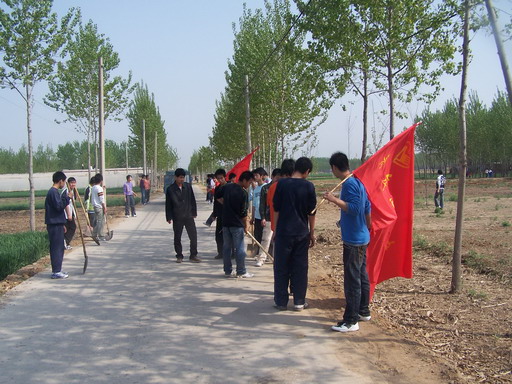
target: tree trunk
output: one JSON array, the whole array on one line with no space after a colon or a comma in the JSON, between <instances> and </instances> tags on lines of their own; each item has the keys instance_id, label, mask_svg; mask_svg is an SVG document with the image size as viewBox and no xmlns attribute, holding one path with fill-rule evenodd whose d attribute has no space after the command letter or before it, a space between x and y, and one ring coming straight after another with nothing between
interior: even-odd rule
<instances>
[{"instance_id":1,"label":"tree trunk","mask_svg":"<svg viewBox=\"0 0 512 384\"><path fill-rule=\"evenodd\" d=\"M469 7L470 9L469 0L465 0L464 28L463 45L463 61L461 87L459 103L459 126L460 134L459 171L458 194L456 223L452 264L452 277L450 293L456 293L460 291L461 287L461 254L462 234L463 216L465 192L466 173L467 163L466 136L466 112L465 108L467 85L467 74L469 62Z\"/></svg>"},{"instance_id":2,"label":"tree trunk","mask_svg":"<svg viewBox=\"0 0 512 384\"><path fill-rule=\"evenodd\" d=\"M89 129L87 133L87 141L88 159L88 180L90 180L92 176L91 175L91 141L90 143L91 129L92 129L90 123L89 124Z\"/></svg>"},{"instance_id":3,"label":"tree trunk","mask_svg":"<svg viewBox=\"0 0 512 384\"><path fill-rule=\"evenodd\" d=\"M26 84L25 89L26 93L25 97L26 105L26 116L28 139L28 163L29 185L30 195L29 202L30 220L29 218L30 226L30 231L36 231L35 216L35 189L33 179L33 154L32 131L31 123L32 101L32 90L30 86Z\"/></svg>"},{"instance_id":4,"label":"tree trunk","mask_svg":"<svg viewBox=\"0 0 512 384\"><path fill-rule=\"evenodd\" d=\"M361 163L364 163L366 161L367 147L367 143L368 109L368 75L365 69L363 72L363 137L362 146Z\"/></svg>"},{"instance_id":5,"label":"tree trunk","mask_svg":"<svg viewBox=\"0 0 512 384\"><path fill-rule=\"evenodd\" d=\"M392 55L391 50L388 50L387 55L387 72L388 88L389 106L390 136L391 141L394 137L394 85L393 81L392 60ZM392 14L392 6L388 6L387 10L388 14L388 21L390 25L391 30Z\"/></svg>"},{"instance_id":6,"label":"tree trunk","mask_svg":"<svg viewBox=\"0 0 512 384\"><path fill-rule=\"evenodd\" d=\"M496 19L495 13L492 4L491 0L485 0L485 2L487 9L490 23L492 28L495 41L497 48L500 61L503 73L508 94L508 98L511 105L512 105L512 84L511 80L508 66L505 53Z\"/></svg>"}]
</instances>

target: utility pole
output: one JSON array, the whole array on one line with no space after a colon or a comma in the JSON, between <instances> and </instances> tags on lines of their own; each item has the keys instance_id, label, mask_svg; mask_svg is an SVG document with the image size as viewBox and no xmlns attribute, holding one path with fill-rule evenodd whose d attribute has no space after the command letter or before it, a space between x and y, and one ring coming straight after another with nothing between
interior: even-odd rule
<instances>
[{"instance_id":1,"label":"utility pole","mask_svg":"<svg viewBox=\"0 0 512 384\"><path fill-rule=\"evenodd\" d=\"M103 176L105 181L105 156L104 133L104 111L103 88L103 61L101 56L99 59L99 121L99 129L100 163L100 172Z\"/></svg>"},{"instance_id":2,"label":"utility pole","mask_svg":"<svg viewBox=\"0 0 512 384\"><path fill-rule=\"evenodd\" d=\"M492 28L495 41L497 48L500 61L503 73L508 94L508 98L511 105L512 105L512 85L504 48L502 42L499 29L497 24L496 17L492 4L491 0L485 0L485 2L487 9L490 23Z\"/></svg>"},{"instance_id":3,"label":"utility pole","mask_svg":"<svg viewBox=\"0 0 512 384\"><path fill-rule=\"evenodd\" d=\"M153 183L156 187L157 181L157 133L155 130L155 134L154 147L155 145L154 152L154 167L153 172L154 176L153 179Z\"/></svg>"},{"instance_id":4,"label":"utility pole","mask_svg":"<svg viewBox=\"0 0 512 384\"><path fill-rule=\"evenodd\" d=\"M146 145L145 126L145 121L143 118L143 127L142 125L143 131L143 174L146 175L147 175L146 152Z\"/></svg>"},{"instance_id":5,"label":"utility pole","mask_svg":"<svg viewBox=\"0 0 512 384\"><path fill-rule=\"evenodd\" d=\"M246 117L246 135L247 153L250 153L252 150L251 138L250 117L249 91L249 80L248 75L245 75L245 95ZM250 170L252 167L252 160L249 166Z\"/></svg>"},{"instance_id":6,"label":"utility pole","mask_svg":"<svg viewBox=\"0 0 512 384\"><path fill-rule=\"evenodd\" d=\"M125 145L125 149L126 165L126 173L128 174L129 163L128 162L128 140Z\"/></svg>"}]
</instances>

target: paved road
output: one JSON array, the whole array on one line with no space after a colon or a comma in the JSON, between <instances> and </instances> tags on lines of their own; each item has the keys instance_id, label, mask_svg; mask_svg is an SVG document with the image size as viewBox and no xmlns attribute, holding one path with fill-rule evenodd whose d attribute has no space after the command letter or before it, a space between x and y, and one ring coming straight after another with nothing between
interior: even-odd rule
<instances>
[{"instance_id":1,"label":"paved road","mask_svg":"<svg viewBox=\"0 0 512 384\"><path fill-rule=\"evenodd\" d=\"M199 203L198 229L200 255L204 260L202 264L174 263L171 228L165 221L163 199L154 201L139 211L137 218L125 219L116 227L112 241L98 247L92 244L87 248L90 259L87 274L81 275L83 256L78 247L66 255L64 266L70 275L69 279L60 281L51 280L49 269L18 286L3 298L0 307L0 383L291 383L373 383L385 381L373 367L368 367L357 348L356 338L331 332L328 328L329 321L317 310L277 312L272 306L272 271L270 266L248 269L256 274L252 279L224 279L221 262L214 259L213 229L202 226L212 207L203 202L204 196L197 191Z\"/></svg>"}]
</instances>

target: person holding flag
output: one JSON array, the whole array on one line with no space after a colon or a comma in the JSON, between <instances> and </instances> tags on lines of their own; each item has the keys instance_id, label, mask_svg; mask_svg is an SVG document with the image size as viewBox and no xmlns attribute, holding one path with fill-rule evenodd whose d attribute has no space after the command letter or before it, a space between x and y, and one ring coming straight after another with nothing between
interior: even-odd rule
<instances>
[{"instance_id":1,"label":"person holding flag","mask_svg":"<svg viewBox=\"0 0 512 384\"><path fill-rule=\"evenodd\" d=\"M341 180L345 180L339 198L335 197L331 192L324 193L324 199L333 203L341 209L341 217L340 224L343 243L344 285L346 304L343 320L332 326L332 331L345 332L359 331L358 321L369 321L371 317L369 308L370 294L370 284L366 266L366 251L370 240L371 218L370 214L371 206L365 187L360 180L354 177L349 177L351 173L347 156L340 152L336 152L331 157L329 162L334 175Z\"/></svg>"}]
</instances>

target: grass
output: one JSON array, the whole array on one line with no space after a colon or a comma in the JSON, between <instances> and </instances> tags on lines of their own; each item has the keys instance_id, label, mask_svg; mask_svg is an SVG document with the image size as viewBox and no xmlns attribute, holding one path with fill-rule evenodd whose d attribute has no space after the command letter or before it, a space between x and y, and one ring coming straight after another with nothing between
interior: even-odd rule
<instances>
[{"instance_id":1,"label":"grass","mask_svg":"<svg viewBox=\"0 0 512 384\"><path fill-rule=\"evenodd\" d=\"M501 223L502 227L510 227L511 225L512 224L508 221L504 221Z\"/></svg>"},{"instance_id":2,"label":"grass","mask_svg":"<svg viewBox=\"0 0 512 384\"><path fill-rule=\"evenodd\" d=\"M467 266L471 268L477 272L483 274L495 274L495 272L489 265L490 261L488 256L476 252L471 250L466 254L462 256L462 263Z\"/></svg>"},{"instance_id":3,"label":"grass","mask_svg":"<svg viewBox=\"0 0 512 384\"><path fill-rule=\"evenodd\" d=\"M487 299L488 296L487 293L486 293L482 291L478 291L474 289L469 289L468 292L468 296L476 300L483 300Z\"/></svg>"},{"instance_id":4,"label":"grass","mask_svg":"<svg viewBox=\"0 0 512 384\"><path fill-rule=\"evenodd\" d=\"M457 202L458 200L458 199L457 195L453 194L450 194L448 197L448 201L453 202Z\"/></svg>"},{"instance_id":5,"label":"grass","mask_svg":"<svg viewBox=\"0 0 512 384\"><path fill-rule=\"evenodd\" d=\"M49 253L49 244L48 237L46 232L23 232L25 233L7 234L0 234L0 280L13 273L19 269L36 261Z\"/></svg>"},{"instance_id":6,"label":"grass","mask_svg":"<svg viewBox=\"0 0 512 384\"><path fill-rule=\"evenodd\" d=\"M29 210L29 201L25 202L17 202L13 203L7 202L0 202L0 211L12 211ZM125 204L124 197L109 197L107 200L107 205L112 207L115 206L124 206ZM44 209L44 200L36 201L35 206L36 209ZM138 204L140 202L140 198L136 196L135 200L135 204ZM79 202L77 202L77 207L81 206Z\"/></svg>"},{"instance_id":7,"label":"grass","mask_svg":"<svg viewBox=\"0 0 512 384\"><path fill-rule=\"evenodd\" d=\"M13 191L11 192L0 192L0 199L5 198L30 198L30 191ZM118 188L108 188L107 191L108 194L123 194L123 187ZM35 197L46 197L46 196L50 187L46 190L35 190ZM85 192L85 188L79 188L78 190L82 198ZM133 187L136 188L136 186Z\"/></svg>"}]
</instances>

